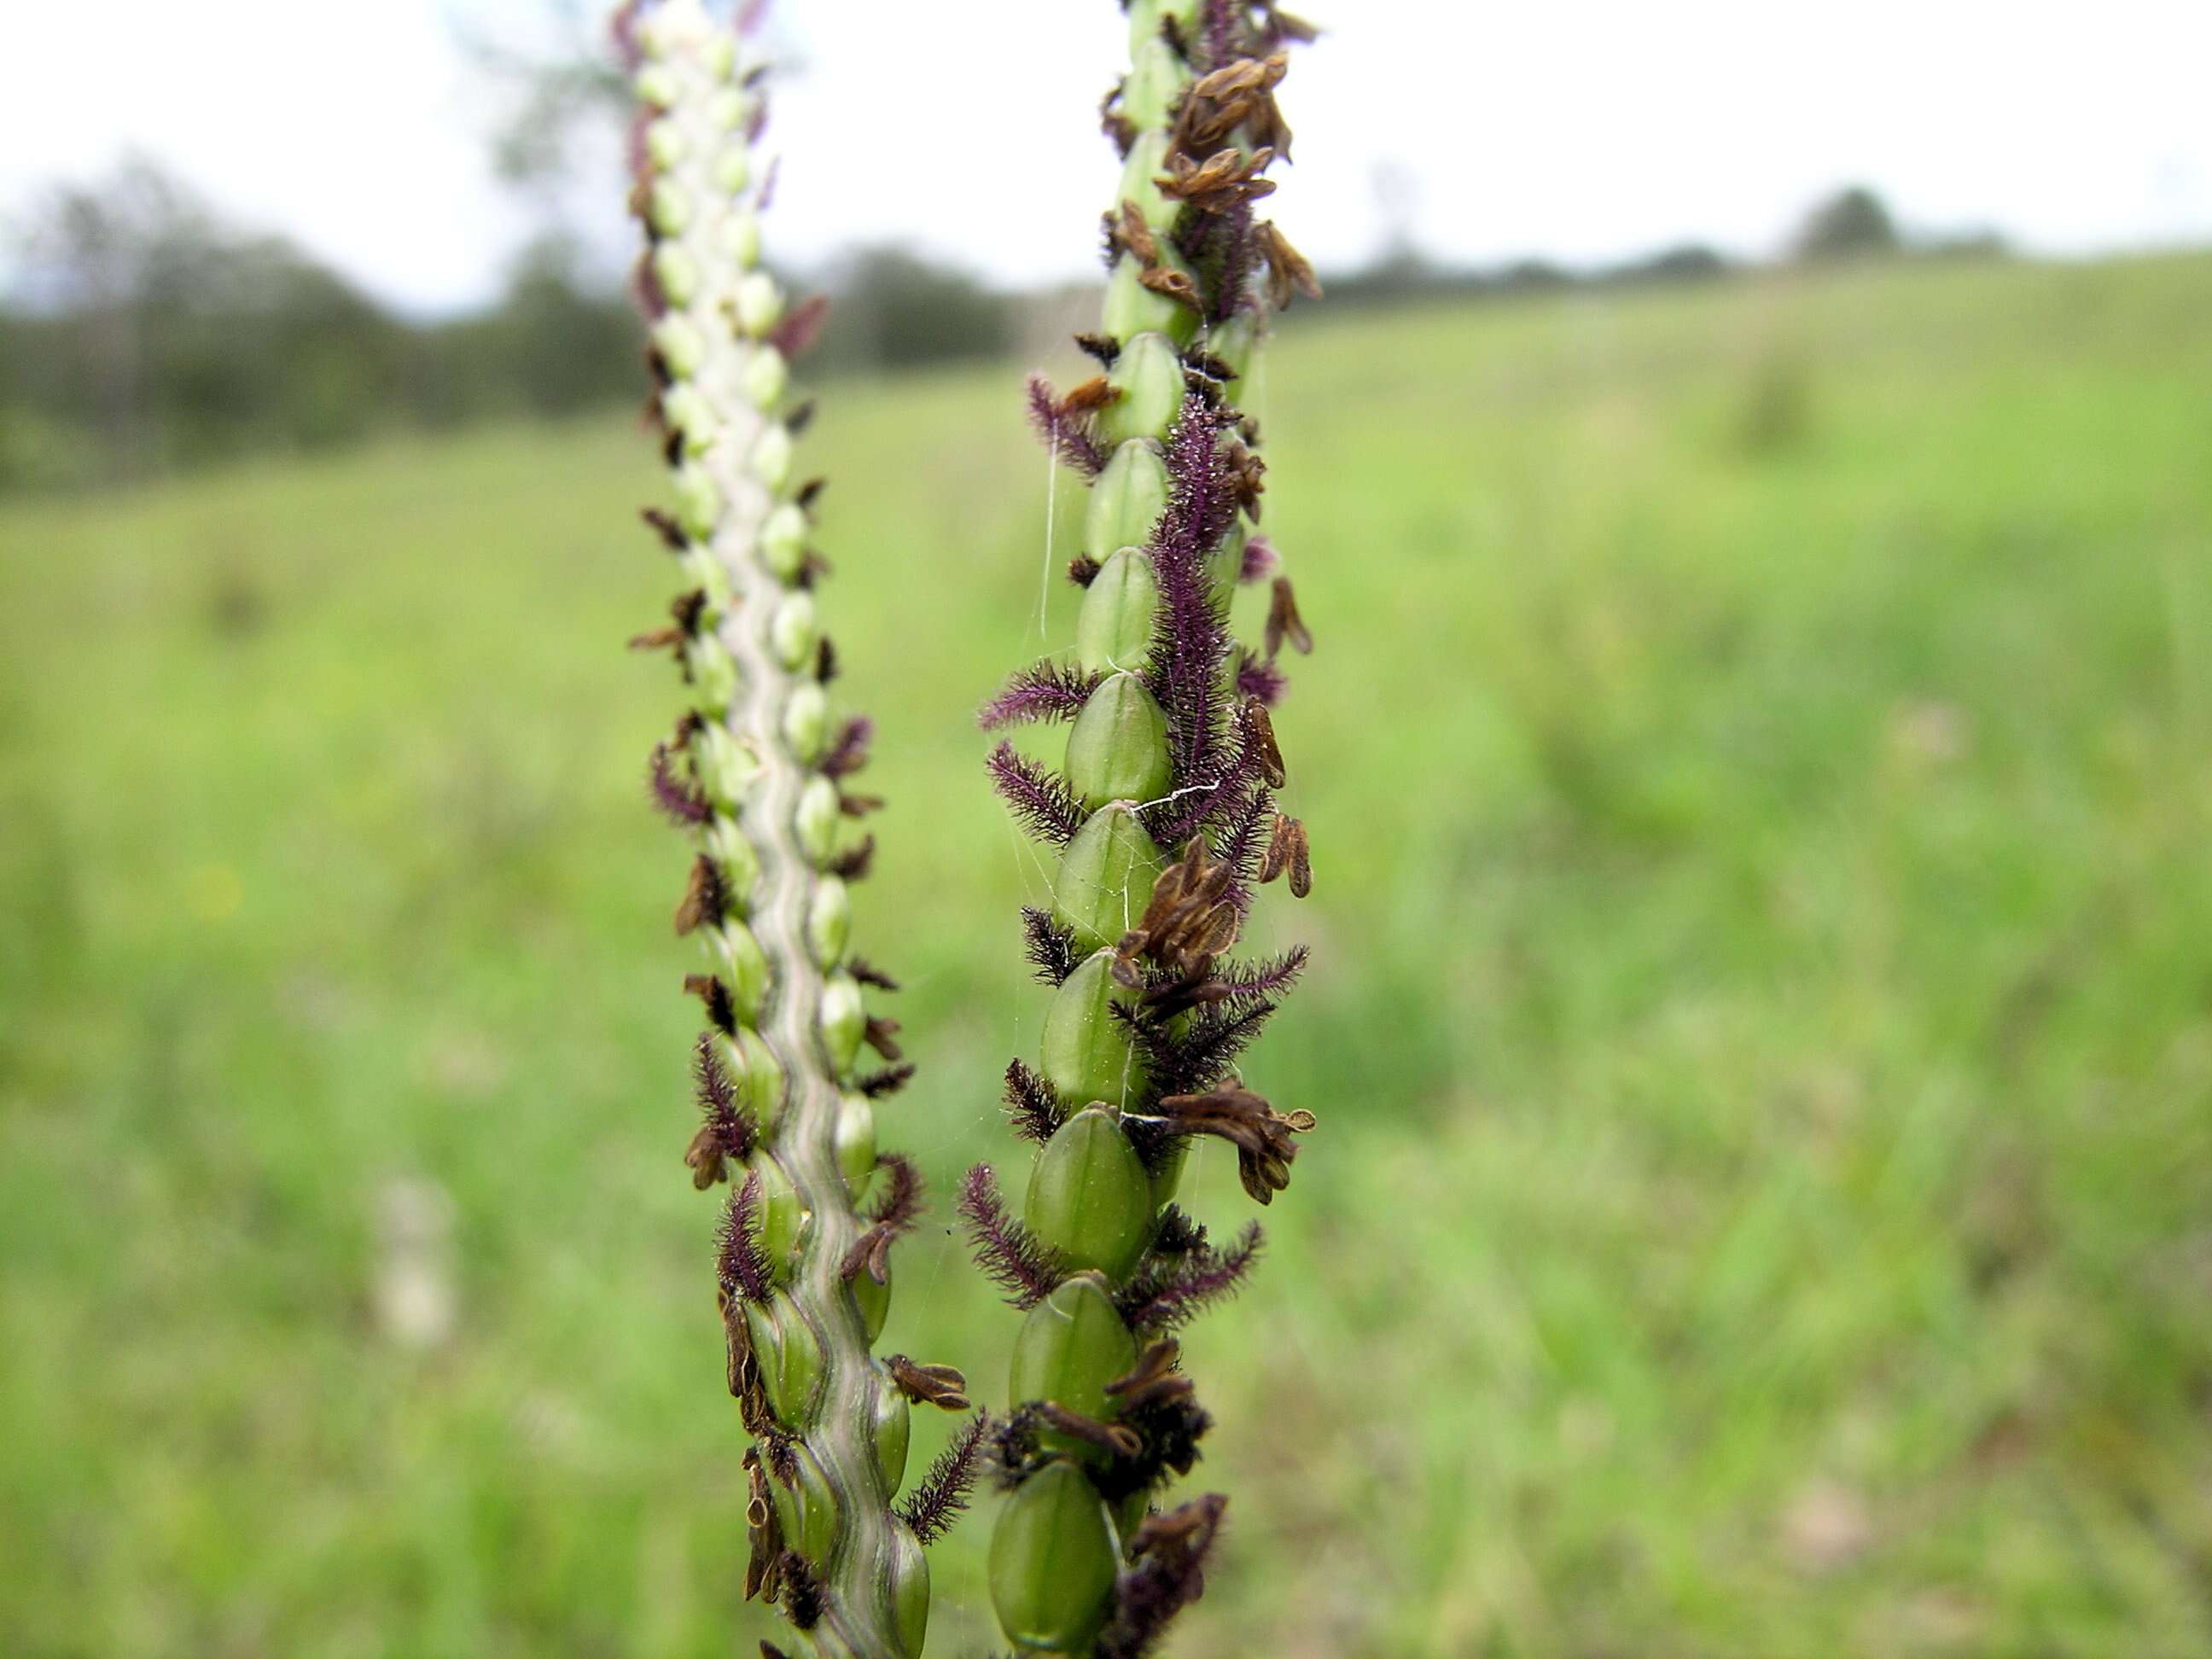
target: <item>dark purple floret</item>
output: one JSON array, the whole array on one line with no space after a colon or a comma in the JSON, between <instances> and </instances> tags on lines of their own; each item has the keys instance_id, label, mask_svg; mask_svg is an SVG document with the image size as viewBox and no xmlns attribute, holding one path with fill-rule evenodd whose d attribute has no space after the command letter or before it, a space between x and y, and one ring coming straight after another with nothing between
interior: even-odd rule
<instances>
[{"instance_id":1,"label":"dark purple floret","mask_svg":"<svg viewBox=\"0 0 2212 1659\"><path fill-rule=\"evenodd\" d=\"M1048 1142L1061 1125L1066 1115L1048 1084L1022 1060L1011 1061L1005 1079L1006 1112L1018 1133L1040 1146Z\"/></svg>"},{"instance_id":2,"label":"dark purple floret","mask_svg":"<svg viewBox=\"0 0 2212 1659\"><path fill-rule=\"evenodd\" d=\"M1011 1304L1024 1312L1042 1300L1066 1276L1054 1252L1009 1213L997 1188L994 1174L988 1164L978 1164L965 1176L957 1207L965 1221L980 1268L1004 1291Z\"/></svg>"},{"instance_id":3,"label":"dark purple floret","mask_svg":"<svg viewBox=\"0 0 2212 1659\"><path fill-rule=\"evenodd\" d=\"M918 1169L903 1155L889 1153L878 1158L878 1166L888 1175L884 1189L871 1204L865 1216L870 1223L844 1256L839 1271L848 1279L865 1271L878 1285L888 1282L889 1249L901 1237L910 1232L920 1222L924 1189Z\"/></svg>"},{"instance_id":4,"label":"dark purple floret","mask_svg":"<svg viewBox=\"0 0 2212 1659\"><path fill-rule=\"evenodd\" d=\"M991 1421L988 1413L977 1411L948 1444L898 1511L922 1545L933 1544L946 1534L967 1506L979 1473L979 1455Z\"/></svg>"},{"instance_id":5,"label":"dark purple floret","mask_svg":"<svg viewBox=\"0 0 2212 1659\"><path fill-rule=\"evenodd\" d=\"M978 722L984 730L994 730L1017 723L1074 720L1099 684L1101 677L1072 665L1044 659L1017 672L979 713Z\"/></svg>"},{"instance_id":6,"label":"dark purple floret","mask_svg":"<svg viewBox=\"0 0 2212 1659\"><path fill-rule=\"evenodd\" d=\"M1170 1511L1148 1516L1132 1534L1131 1550L1135 1564L1121 1574L1115 1587L1114 1615L1092 1649L1093 1659L1141 1659L1153 1651L1176 1613L1204 1594L1204 1565L1220 1528L1227 1500L1222 1494L1210 1493Z\"/></svg>"},{"instance_id":7,"label":"dark purple floret","mask_svg":"<svg viewBox=\"0 0 2212 1659\"><path fill-rule=\"evenodd\" d=\"M1209 1306L1236 1294L1260 1253L1264 1237L1258 1222L1248 1223L1231 1246L1218 1250L1204 1243L1202 1231L1197 1242L1177 1254L1164 1254L1156 1249L1130 1280L1116 1292L1116 1307L1131 1328L1159 1335L1182 1327Z\"/></svg>"},{"instance_id":8,"label":"dark purple floret","mask_svg":"<svg viewBox=\"0 0 2212 1659\"><path fill-rule=\"evenodd\" d=\"M1016 818L1036 837L1063 847L1080 829L1084 816L1070 789L1060 777L1019 754L1010 742L1002 742L986 762L994 786Z\"/></svg>"},{"instance_id":9,"label":"dark purple floret","mask_svg":"<svg viewBox=\"0 0 2212 1659\"><path fill-rule=\"evenodd\" d=\"M1230 651L1225 604L1209 578L1207 561L1234 521L1237 505L1225 473L1215 413L1194 393L1186 399L1168 442L1170 501L1148 550L1162 595L1146 674L1149 685L1168 717L1171 773L1177 788L1211 781L1224 739L1223 666Z\"/></svg>"},{"instance_id":10,"label":"dark purple floret","mask_svg":"<svg viewBox=\"0 0 2212 1659\"><path fill-rule=\"evenodd\" d=\"M1104 469L1109 458L1085 421L1064 409L1042 376L1031 375L1026 386L1030 420L1049 450L1060 461L1094 478Z\"/></svg>"},{"instance_id":11,"label":"dark purple floret","mask_svg":"<svg viewBox=\"0 0 2212 1659\"><path fill-rule=\"evenodd\" d=\"M727 1294L760 1305L769 1301L773 1289L772 1270L756 1238L763 1188L758 1171L752 1171L734 1194L725 1214L718 1241L718 1266L721 1286Z\"/></svg>"},{"instance_id":12,"label":"dark purple floret","mask_svg":"<svg viewBox=\"0 0 2212 1659\"><path fill-rule=\"evenodd\" d=\"M681 826L692 827L705 823L712 812L704 793L695 783L678 775L668 744L656 744L649 761L648 782L653 801L672 821Z\"/></svg>"},{"instance_id":13,"label":"dark purple floret","mask_svg":"<svg viewBox=\"0 0 2212 1659\"><path fill-rule=\"evenodd\" d=\"M1048 910L1026 905L1023 910L1025 950L1041 981L1054 988L1064 982L1079 963L1080 957L1072 930L1060 923Z\"/></svg>"}]
</instances>

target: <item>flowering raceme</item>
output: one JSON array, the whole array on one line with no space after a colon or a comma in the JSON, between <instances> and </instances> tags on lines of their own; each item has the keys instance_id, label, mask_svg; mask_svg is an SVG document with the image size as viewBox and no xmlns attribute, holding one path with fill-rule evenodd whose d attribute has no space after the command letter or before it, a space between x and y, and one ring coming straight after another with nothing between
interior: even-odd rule
<instances>
[{"instance_id":1,"label":"flowering raceme","mask_svg":"<svg viewBox=\"0 0 2212 1659\"><path fill-rule=\"evenodd\" d=\"M868 722L833 718L829 689L837 663L817 608L823 563L809 544L821 480L799 481L793 447L810 410L787 396L788 366L821 324L820 302L793 307L760 263L760 218L770 185L754 154L764 115L760 69L695 0L627 5L616 20L640 100L634 204L648 235L638 285L650 321L655 413L665 441L672 509L646 514L683 575L670 622L633 642L673 653L687 689L688 710L651 760L652 793L694 845L676 927L705 942L708 969L685 981L706 1010L693 1060L702 1121L684 1156L697 1188L732 1188L719 1238L717 1290L728 1351L728 1384L751 1439L746 1595L778 1601L813 1654L890 1659L921 1652L930 1601L923 1549L963 1506L985 1426L979 1413L902 1504L911 1403L966 1410L965 1382L953 1368L871 1353L890 1300L892 1245L920 1217L921 1187L909 1162L877 1149L876 1106L907 1079L893 1022L869 1012L867 993L896 988L850 951L851 884L866 875L873 843L845 828L879 804L850 787L868 757Z\"/></svg>"},{"instance_id":2,"label":"flowering raceme","mask_svg":"<svg viewBox=\"0 0 2212 1659\"><path fill-rule=\"evenodd\" d=\"M1306 261L1255 208L1275 187L1267 174L1291 143L1274 95L1307 25L1252 0L1128 0L1133 64L1103 108L1125 169L1104 224L1109 283L1099 331L1078 339L1100 372L1063 395L1033 380L1030 410L1048 447L1089 482L1082 548L1068 574L1084 590L1072 653L1019 671L981 712L986 727L1049 721L1066 726L1063 764L1053 770L1003 742L988 759L992 781L1016 818L1056 860L1049 904L1024 913L1028 954L1050 993L1034 1061L1016 1060L1005 1079L1010 1121L1036 1147L1017 1215L988 1165L971 1170L958 1200L981 1267L1024 1316L1012 1358L1009 1413L990 1430L992 1462L1006 1494L990 1546L989 1585L1001 1627L1019 1650L1124 1659L1149 1650L1176 1610L1194 1597L1226 1500L1215 1493L1163 1510L1155 1499L1194 1462L1209 1422L1181 1367L1176 1331L1208 1304L1234 1291L1261 1247L1256 1223L1219 1245L1174 1201L1191 1140L1210 1135L1234 1148L1244 1190L1262 1206L1286 1188L1311 1113L1280 1110L1243 1082L1237 1064L1304 968L1305 951L1233 959L1256 887L1282 878L1300 898L1312 885L1306 831L1276 804L1288 775L1271 714L1284 693L1283 649L1311 649L1289 581L1260 528L1266 471L1247 399L1269 313L1318 290ZM1256 644L1232 634L1232 599L1239 586L1265 584L1267 608Z\"/></svg>"}]
</instances>

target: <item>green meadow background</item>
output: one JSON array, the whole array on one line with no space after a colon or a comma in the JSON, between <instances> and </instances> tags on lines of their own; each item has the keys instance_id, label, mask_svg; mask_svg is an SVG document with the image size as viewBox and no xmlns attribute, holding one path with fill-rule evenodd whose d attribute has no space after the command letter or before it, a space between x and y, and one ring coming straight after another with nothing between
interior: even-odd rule
<instances>
[{"instance_id":1,"label":"green meadow background","mask_svg":"<svg viewBox=\"0 0 2212 1659\"><path fill-rule=\"evenodd\" d=\"M1278 718L1318 876L1304 906L1270 889L1261 940L1310 939L1316 966L1249 1070L1278 1103L1319 1113L1255 1284L1190 1335L1187 1358L1218 1420L1198 1478L1234 1494L1224 1553L1175 1656L2212 1654L2212 258L1921 267L1293 321L1270 363L1267 517L1320 642ZM0 503L0 1650L19 1656L730 1655L772 1628L740 1603L743 1486L708 1269L716 1204L685 1180L688 948L668 928L685 855L644 804L641 757L678 708L666 664L624 653L676 585L634 511L658 489L652 443L620 419L253 467L110 497ZM996 1078L1038 1030L1013 911L1040 872L985 791L970 712L1002 672L1038 653L1048 483L1008 368L835 387L805 448L823 498L843 694L879 720L878 874L858 893L861 948L907 981L896 1008L921 1078L881 1116L943 1195L969 1160L1009 1158ZM887 1347L959 1363L996 1399L1014 1326L943 1231L902 1256ZM933 1656L981 1656L980 1518L939 1547ZM1225 1230L1250 1210L1218 1148L1200 1154L1196 1207Z\"/></svg>"}]
</instances>

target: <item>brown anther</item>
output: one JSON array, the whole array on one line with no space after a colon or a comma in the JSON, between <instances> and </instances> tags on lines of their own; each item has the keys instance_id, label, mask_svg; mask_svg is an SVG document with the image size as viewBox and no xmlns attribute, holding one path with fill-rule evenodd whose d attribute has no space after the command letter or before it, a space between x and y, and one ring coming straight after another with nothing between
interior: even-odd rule
<instances>
[{"instance_id":1,"label":"brown anther","mask_svg":"<svg viewBox=\"0 0 2212 1659\"><path fill-rule=\"evenodd\" d=\"M1115 233L1121 246L1147 268L1157 267L1160 256L1157 238L1135 203L1126 199L1121 203L1121 217Z\"/></svg>"},{"instance_id":2,"label":"brown anther","mask_svg":"<svg viewBox=\"0 0 2212 1659\"><path fill-rule=\"evenodd\" d=\"M902 1051L895 1040L895 1034L901 1029L900 1021L872 1015L867 1018L864 1031L864 1040L887 1062L896 1062L902 1059Z\"/></svg>"},{"instance_id":3,"label":"brown anther","mask_svg":"<svg viewBox=\"0 0 2212 1659\"><path fill-rule=\"evenodd\" d=\"M1124 397L1123 389L1115 385L1103 374L1093 377L1073 388L1058 401L1057 410L1062 416L1080 416L1109 406Z\"/></svg>"},{"instance_id":4,"label":"brown anther","mask_svg":"<svg viewBox=\"0 0 2212 1659\"><path fill-rule=\"evenodd\" d=\"M1271 789L1283 789L1287 782L1285 766L1267 707L1258 697L1248 696L1242 706L1247 740L1256 757L1263 780Z\"/></svg>"},{"instance_id":5,"label":"brown anther","mask_svg":"<svg viewBox=\"0 0 2212 1659\"><path fill-rule=\"evenodd\" d=\"M679 936L688 934L705 924L720 921L727 911L726 889L719 868L711 859L702 854L696 856L690 873L685 890L674 914L674 928Z\"/></svg>"},{"instance_id":6,"label":"brown anther","mask_svg":"<svg viewBox=\"0 0 2212 1659\"><path fill-rule=\"evenodd\" d=\"M1272 222L1263 222L1256 227L1255 234L1269 269L1268 280L1270 306L1279 311L1287 308L1297 294L1314 300L1322 297L1322 290L1312 265Z\"/></svg>"},{"instance_id":7,"label":"brown anther","mask_svg":"<svg viewBox=\"0 0 2212 1659\"><path fill-rule=\"evenodd\" d=\"M1310 849L1306 830L1300 820L1278 813L1257 877L1263 885L1288 873L1292 896L1303 899L1310 894L1312 884Z\"/></svg>"},{"instance_id":8,"label":"brown anther","mask_svg":"<svg viewBox=\"0 0 2212 1659\"><path fill-rule=\"evenodd\" d=\"M686 551L690 539L672 516L659 509L649 507L640 510L644 521L659 534L668 550L677 553Z\"/></svg>"},{"instance_id":9,"label":"brown anther","mask_svg":"<svg viewBox=\"0 0 2212 1659\"><path fill-rule=\"evenodd\" d=\"M1232 440L1224 447L1224 457L1228 480L1247 516L1257 525L1261 516L1261 498L1265 489L1266 463L1240 440Z\"/></svg>"},{"instance_id":10,"label":"brown anther","mask_svg":"<svg viewBox=\"0 0 2212 1659\"><path fill-rule=\"evenodd\" d=\"M1142 1449L1143 1442L1134 1431L1122 1425L1103 1423L1048 1401L1035 1403L1038 1418L1055 1431L1123 1458L1134 1458Z\"/></svg>"},{"instance_id":11,"label":"brown anther","mask_svg":"<svg viewBox=\"0 0 2212 1659\"><path fill-rule=\"evenodd\" d=\"M744 1583L744 1598L776 1601L781 1589L780 1562L783 1553L776 1512L769 1494L760 1447L749 1448L743 1460L749 1486L746 1515L748 1532L748 1559Z\"/></svg>"},{"instance_id":12,"label":"brown anther","mask_svg":"<svg viewBox=\"0 0 2212 1659\"><path fill-rule=\"evenodd\" d=\"M1172 1552L1193 1565L1203 1556L1218 1527L1228 1500L1219 1493L1208 1493L1170 1510L1147 1515L1129 1536L1128 1549L1133 1557L1144 1558Z\"/></svg>"},{"instance_id":13,"label":"brown anther","mask_svg":"<svg viewBox=\"0 0 2212 1659\"><path fill-rule=\"evenodd\" d=\"M1275 158L1275 151L1263 146L1248 156L1231 146L1220 149L1199 163L1179 153L1169 158L1167 173L1156 176L1154 181L1168 198L1189 203L1203 213L1219 214L1273 193L1278 186L1261 175Z\"/></svg>"},{"instance_id":14,"label":"brown anther","mask_svg":"<svg viewBox=\"0 0 2212 1659\"><path fill-rule=\"evenodd\" d=\"M1139 1410L1161 1401L1188 1396L1194 1390L1192 1382L1176 1370L1179 1361L1179 1343L1171 1337L1153 1343L1140 1355L1136 1367L1128 1374L1106 1383L1104 1392L1118 1400L1124 1411Z\"/></svg>"},{"instance_id":15,"label":"brown anther","mask_svg":"<svg viewBox=\"0 0 2212 1659\"><path fill-rule=\"evenodd\" d=\"M728 1180L728 1160L720 1133L713 1124L702 1126L689 1145L684 1157L684 1164L692 1170L695 1190L704 1191Z\"/></svg>"},{"instance_id":16,"label":"brown anther","mask_svg":"<svg viewBox=\"0 0 2212 1659\"><path fill-rule=\"evenodd\" d=\"M748 1432L757 1437L773 1430L773 1415L767 1399L764 1382L751 1346L750 1331L742 1304L726 1292L718 1291L718 1305L725 1328L728 1390L739 1405L741 1420Z\"/></svg>"},{"instance_id":17,"label":"brown anther","mask_svg":"<svg viewBox=\"0 0 2212 1659\"><path fill-rule=\"evenodd\" d=\"M698 996L703 1004L710 1023L726 1035L734 1035L736 1029L734 1001L727 987L717 975L694 974L685 975L683 984L685 994Z\"/></svg>"},{"instance_id":18,"label":"brown anther","mask_svg":"<svg viewBox=\"0 0 2212 1659\"><path fill-rule=\"evenodd\" d=\"M953 1413L969 1410L970 1401L965 1391L967 1385L963 1374L954 1367L939 1364L920 1364L903 1354L893 1354L884 1360L893 1384L912 1403L932 1405Z\"/></svg>"},{"instance_id":19,"label":"brown anther","mask_svg":"<svg viewBox=\"0 0 2212 1659\"><path fill-rule=\"evenodd\" d=\"M1139 273L1139 283L1147 289L1169 298L1195 312L1203 312L1203 299L1192 278L1186 272L1166 267L1148 267Z\"/></svg>"},{"instance_id":20,"label":"brown anther","mask_svg":"<svg viewBox=\"0 0 2212 1659\"><path fill-rule=\"evenodd\" d=\"M1211 1134L1228 1141L1237 1148L1240 1178L1249 1195L1263 1206L1271 1202L1273 1194L1286 1188L1297 1147L1291 1136L1311 1130L1316 1121L1310 1112L1279 1115L1264 1097L1233 1081L1201 1094L1169 1097L1159 1101L1158 1112L1178 1133Z\"/></svg>"},{"instance_id":21,"label":"brown anther","mask_svg":"<svg viewBox=\"0 0 2212 1659\"><path fill-rule=\"evenodd\" d=\"M1278 576L1272 582L1270 606L1263 633L1267 658L1272 662L1278 655L1285 639L1302 654L1311 654L1314 639L1298 613L1292 586L1289 578Z\"/></svg>"},{"instance_id":22,"label":"brown anther","mask_svg":"<svg viewBox=\"0 0 2212 1659\"><path fill-rule=\"evenodd\" d=\"M1187 980L1202 979L1211 969L1211 959L1235 944L1242 923L1228 894L1236 872L1227 862L1213 858L1202 836L1193 836L1182 859L1161 873L1142 918L1117 943L1112 977L1127 988L1139 988L1144 981L1137 959L1148 958Z\"/></svg>"},{"instance_id":23,"label":"brown anther","mask_svg":"<svg viewBox=\"0 0 2212 1659\"><path fill-rule=\"evenodd\" d=\"M631 636L628 641L628 647L632 650L680 649L688 638L688 630L679 627L669 626L649 630Z\"/></svg>"}]
</instances>

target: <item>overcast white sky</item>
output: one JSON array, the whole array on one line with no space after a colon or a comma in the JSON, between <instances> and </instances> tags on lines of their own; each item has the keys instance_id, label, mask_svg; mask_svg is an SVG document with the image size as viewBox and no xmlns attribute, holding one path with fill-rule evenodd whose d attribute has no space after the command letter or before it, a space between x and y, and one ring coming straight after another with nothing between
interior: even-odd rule
<instances>
[{"instance_id":1,"label":"overcast white sky","mask_svg":"<svg viewBox=\"0 0 2212 1659\"><path fill-rule=\"evenodd\" d=\"M1419 241L1434 255L1486 262L1532 254L1577 262L1618 258L1692 237L1748 253L1773 249L1811 198L1844 181L1872 182L1912 224L1998 228L2035 248L2069 252L2212 240L2212 0L1310 0L1297 8L1331 32L1301 58L1284 98L1298 143L1275 216L1325 266L1359 259L1383 234L1376 179L1391 167L1407 179ZM458 18L526 34L544 15L543 0L116 0L104 6L9 0L0 43L0 215L19 209L48 179L94 173L130 146L153 154L241 217L289 233L389 300L442 310L485 298L527 221L489 174L482 92L455 40ZM1092 111L1125 46L1112 0L779 0L780 32L803 64L783 88L772 133L787 156L773 233L782 256L805 263L854 241L902 238L1009 283L1085 270L1111 164ZM624 234L610 199L600 234Z\"/></svg>"}]
</instances>

